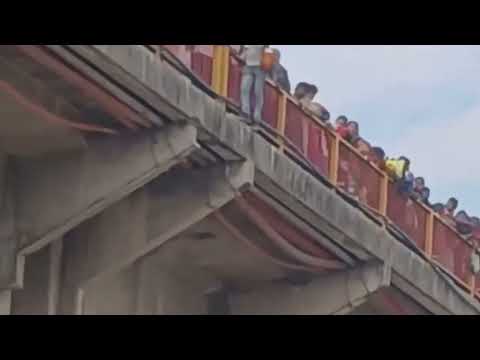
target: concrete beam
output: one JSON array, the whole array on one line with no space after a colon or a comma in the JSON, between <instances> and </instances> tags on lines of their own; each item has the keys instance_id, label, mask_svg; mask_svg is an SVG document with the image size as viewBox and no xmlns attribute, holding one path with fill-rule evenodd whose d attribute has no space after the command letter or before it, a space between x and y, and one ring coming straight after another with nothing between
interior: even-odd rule
<instances>
[{"instance_id":1,"label":"concrete beam","mask_svg":"<svg viewBox=\"0 0 480 360\"><path fill-rule=\"evenodd\" d=\"M31 253L52 241L87 219L97 214L110 205L126 196L166 171L197 148L195 128L190 126L180 127L175 126L154 132L144 132L139 135L129 135L122 137L92 137L88 139L88 151L64 154L32 160L28 159L17 160L15 165L17 177L16 184L17 219L18 229L23 235L24 240L20 245L23 254Z\"/></svg>"},{"instance_id":2,"label":"concrete beam","mask_svg":"<svg viewBox=\"0 0 480 360\"><path fill-rule=\"evenodd\" d=\"M115 204L96 217L82 224L70 232L65 238L64 247L65 251L64 276L63 287L65 292L70 294L66 297L71 306L76 291L80 288L85 288L90 283L117 273L130 265L140 258L150 253L192 225L198 222L233 199L242 188L253 183L253 164L246 162L196 171L176 170L162 176L123 200Z\"/></svg>"},{"instance_id":3,"label":"concrete beam","mask_svg":"<svg viewBox=\"0 0 480 360\"><path fill-rule=\"evenodd\" d=\"M288 315L316 315L339 314L345 313L365 302L369 295L390 284L390 267L381 264L376 263L364 265L351 270L332 273L328 275L316 278L310 283L304 286L295 286L284 283L274 283L252 292L231 294L229 298L230 310L234 314L271 315L277 314Z\"/></svg>"}]
</instances>

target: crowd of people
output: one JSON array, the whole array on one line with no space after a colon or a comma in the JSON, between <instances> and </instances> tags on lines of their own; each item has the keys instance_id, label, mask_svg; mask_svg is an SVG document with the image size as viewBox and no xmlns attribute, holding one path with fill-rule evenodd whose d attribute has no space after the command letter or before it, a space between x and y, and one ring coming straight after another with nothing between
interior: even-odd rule
<instances>
[{"instance_id":1,"label":"crowd of people","mask_svg":"<svg viewBox=\"0 0 480 360\"><path fill-rule=\"evenodd\" d=\"M410 160L404 156L396 158L387 158L383 149L377 146L373 146L360 136L360 128L358 122L349 120L345 115L338 116L333 125L330 121L330 113L322 104L314 101L319 89L315 85L304 82L300 82L294 89L293 96L304 110L313 114L339 135L343 139L357 149L363 157L388 174L395 182L396 188L401 195L411 199L415 199L439 214L444 221L466 237L473 236L480 241L480 218L468 215L466 211L457 211L458 205L458 200L452 197L445 203L430 204L430 191L423 177L415 177L410 170ZM287 93L291 95L291 87L287 71L281 64L281 57L279 49L270 49L268 45L241 45L239 54L245 62L242 74L241 87L241 108L244 116L251 118L250 104L252 87L254 92L255 104L253 115L254 120L261 121L265 80L269 78ZM339 184L352 194L362 192L354 187L355 179L350 175L346 183ZM341 169L348 173L349 169L348 164L340 164ZM270 59L265 54L270 54Z\"/></svg>"}]
</instances>

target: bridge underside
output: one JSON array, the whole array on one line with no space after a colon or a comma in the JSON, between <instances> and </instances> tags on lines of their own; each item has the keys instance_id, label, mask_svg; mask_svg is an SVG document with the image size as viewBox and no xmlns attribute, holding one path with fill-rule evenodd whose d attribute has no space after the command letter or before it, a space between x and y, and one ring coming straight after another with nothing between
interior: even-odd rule
<instances>
[{"instance_id":1,"label":"bridge underside","mask_svg":"<svg viewBox=\"0 0 480 360\"><path fill-rule=\"evenodd\" d=\"M0 313L25 314L393 314L474 313L477 305L449 293L447 285L419 258L359 210L348 204L334 191L274 148L234 116L225 114L225 108L196 89L171 67L132 47L132 60L121 51L103 54L89 46L73 47L67 51L60 46L48 46L52 53L32 46L4 46L0 51L0 109L5 120L0 127ZM74 55L76 50L95 64L96 70ZM115 82L102 78L110 65ZM157 93L145 81L159 81ZM137 71L134 57L142 63L142 71ZM121 72L112 64L113 60L123 65ZM80 77L79 67L89 78Z\"/></svg>"}]
</instances>

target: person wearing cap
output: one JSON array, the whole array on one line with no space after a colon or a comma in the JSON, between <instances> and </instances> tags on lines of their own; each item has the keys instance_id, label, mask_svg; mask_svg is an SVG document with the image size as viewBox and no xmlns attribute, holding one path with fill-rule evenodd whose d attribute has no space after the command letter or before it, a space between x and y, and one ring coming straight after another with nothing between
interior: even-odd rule
<instances>
[{"instance_id":1,"label":"person wearing cap","mask_svg":"<svg viewBox=\"0 0 480 360\"><path fill-rule=\"evenodd\" d=\"M265 50L270 45L242 45L239 54L241 58L245 61L245 65L242 70L241 87L241 110L249 119L251 115L251 95L252 85L254 89L255 101L254 117L255 121L261 121L264 101L264 86L267 73L262 68L262 60Z\"/></svg>"}]
</instances>

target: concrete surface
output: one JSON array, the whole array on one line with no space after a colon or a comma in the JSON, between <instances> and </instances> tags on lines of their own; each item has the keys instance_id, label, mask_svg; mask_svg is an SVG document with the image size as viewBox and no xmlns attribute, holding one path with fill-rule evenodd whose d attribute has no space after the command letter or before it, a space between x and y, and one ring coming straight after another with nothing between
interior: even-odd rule
<instances>
[{"instance_id":1,"label":"concrete surface","mask_svg":"<svg viewBox=\"0 0 480 360\"><path fill-rule=\"evenodd\" d=\"M353 270L340 271L317 278L305 286L295 286L284 283L266 285L256 291L230 295L229 302L232 314L277 315L322 315L346 313L364 303L372 293L385 286L390 286L390 271L388 267L380 264L368 264Z\"/></svg>"}]
</instances>

